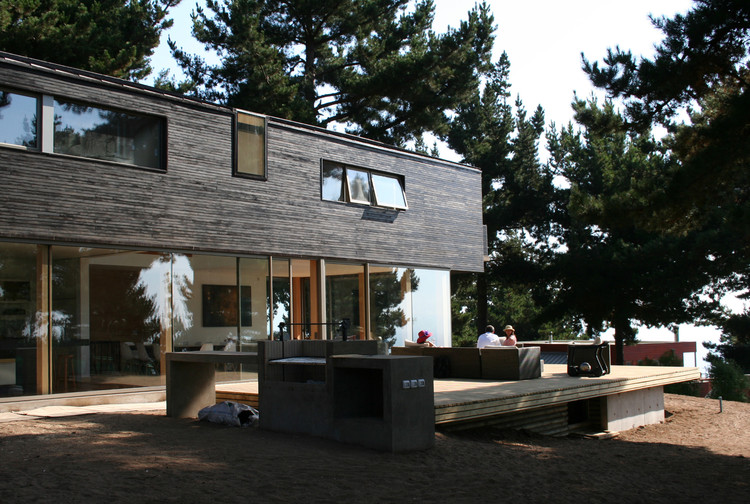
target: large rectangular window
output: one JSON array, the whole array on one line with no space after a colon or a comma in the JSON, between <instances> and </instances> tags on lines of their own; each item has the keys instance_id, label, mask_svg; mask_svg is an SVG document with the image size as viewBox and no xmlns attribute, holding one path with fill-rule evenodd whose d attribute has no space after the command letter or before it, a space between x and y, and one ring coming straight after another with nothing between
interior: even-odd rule
<instances>
[{"instance_id":1,"label":"large rectangular window","mask_svg":"<svg viewBox=\"0 0 750 504\"><path fill-rule=\"evenodd\" d=\"M37 123L39 112L39 99L36 97L9 91L0 88L0 143L15 145L33 149L39 149Z\"/></svg>"},{"instance_id":2,"label":"large rectangular window","mask_svg":"<svg viewBox=\"0 0 750 504\"><path fill-rule=\"evenodd\" d=\"M242 175L266 178L266 121L264 117L249 114L241 112L237 112L236 117L236 125L235 174Z\"/></svg>"},{"instance_id":3,"label":"large rectangular window","mask_svg":"<svg viewBox=\"0 0 750 504\"><path fill-rule=\"evenodd\" d=\"M58 153L103 160L156 169L163 169L164 121L159 118L55 99L54 104L55 127L54 132L54 152Z\"/></svg>"},{"instance_id":4,"label":"large rectangular window","mask_svg":"<svg viewBox=\"0 0 750 504\"><path fill-rule=\"evenodd\" d=\"M398 176L328 161L322 161L321 196L323 200L348 202L403 210L407 209L403 178Z\"/></svg>"}]
</instances>

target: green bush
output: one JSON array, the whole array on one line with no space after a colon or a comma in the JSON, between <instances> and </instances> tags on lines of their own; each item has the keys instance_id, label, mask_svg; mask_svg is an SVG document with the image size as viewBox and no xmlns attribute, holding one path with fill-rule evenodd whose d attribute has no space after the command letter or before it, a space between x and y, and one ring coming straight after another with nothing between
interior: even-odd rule
<instances>
[{"instance_id":1,"label":"green bush","mask_svg":"<svg viewBox=\"0 0 750 504\"><path fill-rule=\"evenodd\" d=\"M708 397L717 398L722 397L723 399L733 401L748 402L748 398L746 392L750 387L750 381L744 374L740 366L735 362L730 360L726 361L715 355L709 354L707 358L710 365L708 374L711 381L711 391Z\"/></svg>"}]
</instances>

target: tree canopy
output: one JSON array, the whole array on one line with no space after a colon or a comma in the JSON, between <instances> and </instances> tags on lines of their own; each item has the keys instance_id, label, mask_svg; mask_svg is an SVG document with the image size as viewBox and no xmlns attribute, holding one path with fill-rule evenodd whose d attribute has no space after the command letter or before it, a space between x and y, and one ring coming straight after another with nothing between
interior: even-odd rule
<instances>
[{"instance_id":1,"label":"tree canopy","mask_svg":"<svg viewBox=\"0 0 750 504\"><path fill-rule=\"evenodd\" d=\"M161 32L172 25L172 20L166 18L169 8L178 4L179 0L0 0L0 50L20 55L122 78L135 80L145 78L151 71L149 59L160 42Z\"/></svg>"},{"instance_id":2,"label":"tree canopy","mask_svg":"<svg viewBox=\"0 0 750 504\"><path fill-rule=\"evenodd\" d=\"M493 40L493 18L486 4L478 5L458 27L440 35L431 30L435 8L432 0L422 0L415 3L406 0L206 0L207 10L199 9L193 14L193 36L221 58L217 65L208 64L202 56L184 53L175 41L169 41L173 54L190 80L178 87L200 97L253 111L322 126L345 124L349 132L398 145L418 138L425 132L445 133L447 126L447 113L470 96L479 85L480 74L488 67Z\"/></svg>"}]
</instances>

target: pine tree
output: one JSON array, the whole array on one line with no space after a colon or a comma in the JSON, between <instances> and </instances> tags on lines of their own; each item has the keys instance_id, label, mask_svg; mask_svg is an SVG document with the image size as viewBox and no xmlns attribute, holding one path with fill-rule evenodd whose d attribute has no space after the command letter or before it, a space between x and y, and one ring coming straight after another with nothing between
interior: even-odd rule
<instances>
[{"instance_id":1,"label":"pine tree","mask_svg":"<svg viewBox=\"0 0 750 504\"><path fill-rule=\"evenodd\" d=\"M658 47L654 58L636 60L628 51L610 50L602 65L584 60L584 68L593 83L624 103L626 121L621 127L636 134L646 133L656 126L665 126L667 134L662 143L673 162L643 180L654 190L646 191L649 203L623 210L622 217L651 232L660 232L676 237L694 235L694 247L710 258L710 264L703 264L706 284L704 288L713 298L732 291L748 292L750 283L750 130L747 126L747 116L750 109L750 4L743 0L698 0L687 14L652 20L666 37ZM713 323L724 325L728 315L719 313L713 316Z\"/></svg>"},{"instance_id":2,"label":"pine tree","mask_svg":"<svg viewBox=\"0 0 750 504\"><path fill-rule=\"evenodd\" d=\"M539 161L538 144L544 128L544 113L539 107L529 119L520 98L512 106L508 101L510 63L504 53L488 74L483 90L458 107L446 139L450 147L462 156L462 161L482 170L482 181L484 222L487 227L489 260L482 274L454 275L454 332L458 332L458 343L475 343L477 334L483 332L487 322L500 325L512 323L523 339L546 338L552 331L560 336L565 324L559 319L545 324L540 318L542 311L535 296L545 292L541 275L548 251L551 217L549 213L554 195L552 175Z\"/></svg>"},{"instance_id":3,"label":"pine tree","mask_svg":"<svg viewBox=\"0 0 750 504\"><path fill-rule=\"evenodd\" d=\"M564 204L567 219L561 238L564 248L554 262L554 275L562 284L552 306L560 310L567 310L585 320L594 333L609 327L614 327L618 363L623 363L623 345L635 341L634 324L651 326L705 320L718 309L719 296L707 288L715 271L713 229L703 228L679 235L650 230L637 226L629 216L647 211L654 194L662 190L656 180L673 169L675 162L664 146L649 134L627 134L623 120L610 101L601 107L593 100L575 102L576 120L584 129L576 132L572 126L548 134L554 167L570 184Z\"/></svg>"},{"instance_id":4,"label":"pine tree","mask_svg":"<svg viewBox=\"0 0 750 504\"><path fill-rule=\"evenodd\" d=\"M12 0L0 0L0 50L20 55L122 78L135 80L145 78L151 71L149 60L155 48L159 45L161 32L172 25L172 19L166 19L168 9L178 4L180 0Z\"/></svg>"},{"instance_id":5,"label":"pine tree","mask_svg":"<svg viewBox=\"0 0 750 504\"><path fill-rule=\"evenodd\" d=\"M434 9L432 0L420 0L410 8L410 0L243 0L207 0L207 10L199 9L194 13L193 35L209 49L218 53L221 63L209 66L203 57L184 53L175 41L169 41L173 54L187 75L191 94L236 107L325 127L332 124L344 124L349 132L399 145L418 138L425 132L446 133L447 113L468 98L478 85L479 76L488 65L493 39L493 19L485 3L470 11L468 20L443 35L431 31Z\"/></svg>"}]
</instances>

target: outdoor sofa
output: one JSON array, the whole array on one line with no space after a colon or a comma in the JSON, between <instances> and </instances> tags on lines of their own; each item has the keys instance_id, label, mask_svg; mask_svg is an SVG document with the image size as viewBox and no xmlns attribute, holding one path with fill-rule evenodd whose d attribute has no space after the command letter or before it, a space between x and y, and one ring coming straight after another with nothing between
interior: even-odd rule
<instances>
[{"instance_id":1,"label":"outdoor sofa","mask_svg":"<svg viewBox=\"0 0 750 504\"><path fill-rule=\"evenodd\" d=\"M433 357L434 373L436 378L453 378L503 380L513 381L539 378L541 374L541 352L540 347L486 347L482 349L474 347L445 347L411 346L395 347L391 348L391 355L404 355L427 356Z\"/></svg>"}]
</instances>

